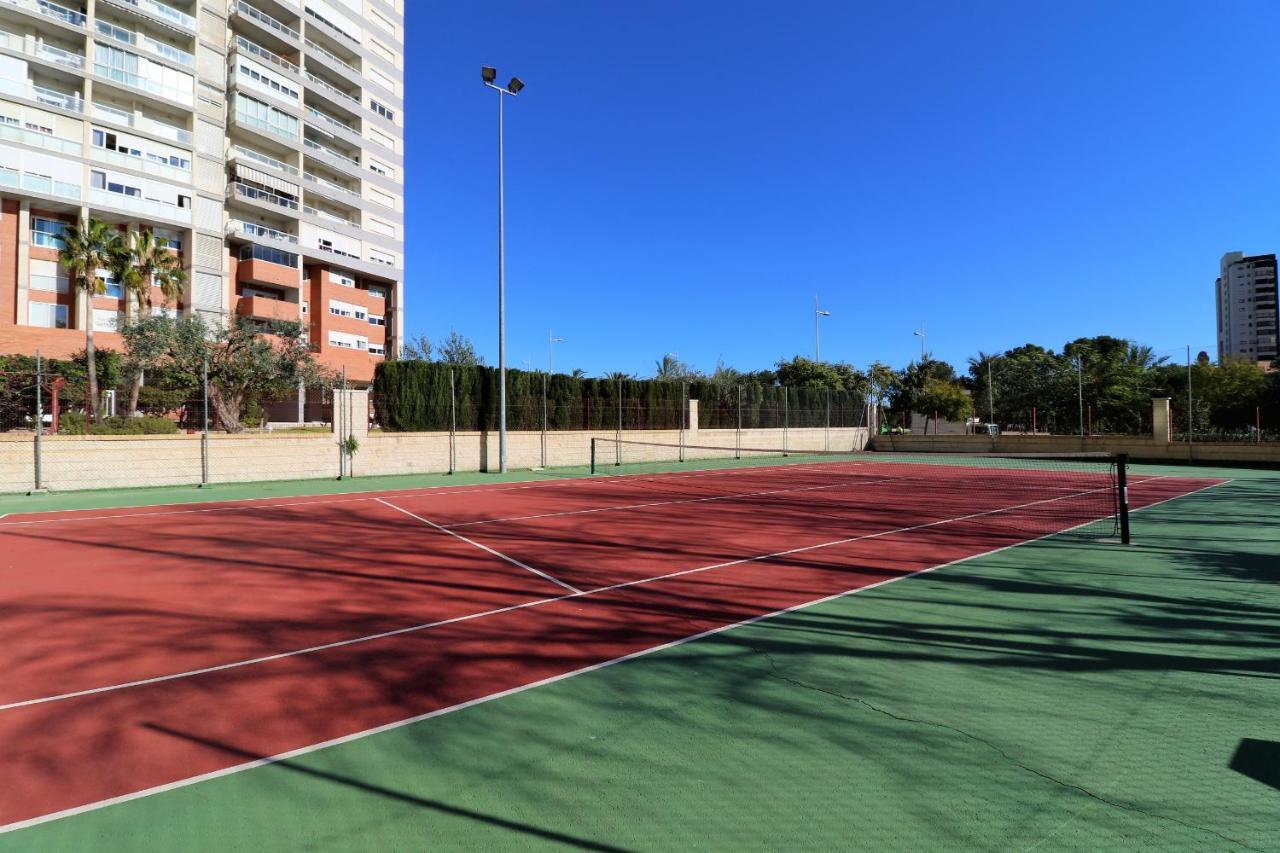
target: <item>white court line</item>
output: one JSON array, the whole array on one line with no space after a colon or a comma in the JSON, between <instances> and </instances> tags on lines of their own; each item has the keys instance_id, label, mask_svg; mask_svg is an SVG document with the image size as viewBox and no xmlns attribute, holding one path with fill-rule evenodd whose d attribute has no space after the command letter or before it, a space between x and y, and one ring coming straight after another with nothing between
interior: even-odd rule
<instances>
[{"instance_id":1,"label":"white court line","mask_svg":"<svg viewBox=\"0 0 1280 853\"><path fill-rule=\"evenodd\" d=\"M711 477L719 475L748 474L764 469L811 470L818 464L828 465L837 463L785 463L776 465L757 465L740 468L715 468L691 469L685 472L636 473L519 481L512 485L496 483L479 483L458 487L444 485L420 487L415 489L387 489L353 493L356 497L326 497L322 495L312 501L305 496L293 496L301 499L275 503L253 503L271 499L260 497L197 502L144 505L120 509L162 509L156 512L123 512L92 516L82 515L32 519L0 523L0 528L33 525L209 513L282 508L312 505L318 506L373 501L380 497L404 498L431 497L515 491L592 483L608 485ZM85 510L48 510L18 515L42 515L81 512ZM163 507L196 506L191 509L167 510ZM843 463L851 465L877 464L868 461Z\"/></svg>"},{"instance_id":2,"label":"white court line","mask_svg":"<svg viewBox=\"0 0 1280 853\"><path fill-rule=\"evenodd\" d=\"M505 522L530 520L617 511L737 499L742 498L806 492L836 488L847 487L848 482L822 485L712 496L612 506L596 507L585 509L487 519L443 525L443 527L452 530L458 528ZM864 482L859 485L874 485L910 478L898 477Z\"/></svg>"},{"instance_id":3,"label":"white court line","mask_svg":"<svg viewBox=\"0 0 1280 853\"><path fill-rule=\"evenodd\" d=\"M564 589L576 594L581 594L581 590L523 562L500 552L492 548L453 531L421 516L393 504L381 498L374 498L375 501L427 525L438 531L442 532L454 537L463 542L486 552L509 563L536 575Z\"/></svg>"},{"instance_id":4,"label":"white court line","mask_svg":"<svg viewBox=\"0 0 1280 853\"><path fill-rule=\"evenodd\" d=\"M1067 533L1094 522L1085 522L1074 527L992 549L952 561L851 589L714 628L563 673L407 718L277 754L256 759L207 773L0 826L0 835L182 788L256 768L286 761L332 747L352 742L555 683L763 621L825 604L839 599ZM1233 481L1226 480L1131 510L1138 513ZM563 600L574 596L563 596L549 601ZM1139 482L1162 478L1154 477Z\"/></svg>"},{"instance_id":5,"label":"white court line","mask_svg":"<svg viewBox=\"0 0 1280 853\"><path fill-rule=\"evenodd\" d=\"M548 604L572 598L589 596L678 577L822 549L869 539L908 532L1063 500L1101 490L1094 490L925 523L805 546L638 579L552 597L548 597L450 618L268 655L137 680L13 702L0 705L0 712L58 701L140 687L304 655L378 640L485 617ZM1137 481L1133 485L1161 478L1153 477Z\"/></svg>"}]
</instances>

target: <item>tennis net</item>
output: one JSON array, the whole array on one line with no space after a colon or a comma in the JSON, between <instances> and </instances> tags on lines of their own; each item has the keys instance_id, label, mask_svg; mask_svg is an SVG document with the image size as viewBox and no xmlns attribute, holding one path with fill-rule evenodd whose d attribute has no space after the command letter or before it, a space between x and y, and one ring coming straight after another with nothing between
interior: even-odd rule
<instances>
[{"instance_id":1,"label":"tennis net","mask_svg":"<svg viewBox=\"0 0 1280 853\"><path fill-rule=\"evenodd\" d=\"M1033 537L1067 532L1086 539L1129 541L1126 456L1103 453L1021 454L968 453L907 453L750 447L601 438L591 440L591 474L600 475L666 471L676 468L743 469L744 481L766 488L776 480L822 490L821 501L839 501L848 512L900 513L904 519L935 515L974 527L998 528Z\"/></svg>"}]
</instances>

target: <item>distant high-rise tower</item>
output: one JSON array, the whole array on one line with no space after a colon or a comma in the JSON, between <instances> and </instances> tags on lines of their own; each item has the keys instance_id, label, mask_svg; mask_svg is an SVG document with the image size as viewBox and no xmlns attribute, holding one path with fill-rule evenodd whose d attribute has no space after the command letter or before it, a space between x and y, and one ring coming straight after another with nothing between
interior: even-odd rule
<instances>
[{"instance_id":1,"label":"distant high-rise tower","mask_svg":"<svg viewBox=\"0 0 1280 853\"><path fill-rule=\"evenodd\" d=\"M63 358L82 348L85 324L103 333L100 345L120 349L114 330L135 307L126 301L118 282L108 281L108 294L89 299L73 291L56 260L65 226L89 215L126 230L151 229L181 255L190 281L180 303L168 309L221 322L237 317L302 320L320 360L358 382L371 380L376 363L394 350L402 336L404 247L403 222L403 0L64 0L0 0L0 352L34 352Z\"/></svg>"},{"instance_id":2,"label":"distant high-rise tower","mask_svg":"<svg viewBox=\"0 0 1280 853\"><path fill-rule=\"evenodd\" d=\"M1277 312L1277 261L1276 254L1245 256L1241 251L1224 254L1220 262L1220 274L1215 284L1218 330L1218 358L1243 357L1258 362L1274 362L1277 358L1277 343L1280 338L1280 323Z\"/></svg>"}]
</instances>

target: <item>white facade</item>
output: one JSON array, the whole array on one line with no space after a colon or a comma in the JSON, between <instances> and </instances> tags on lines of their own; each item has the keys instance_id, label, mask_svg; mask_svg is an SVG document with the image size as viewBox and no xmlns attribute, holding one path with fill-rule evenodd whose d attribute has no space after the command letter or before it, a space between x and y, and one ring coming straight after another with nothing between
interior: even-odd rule
<instances>
[{"instance_id":1,"label":"white facade","mask_svg":"<svg viewBox=\"0 0 1280 853\"><path fill-rule=\"evenodd\" d=\"M1224 254L1220 262L1220 274L1215 284L1218 330L1218 358L1241 357L1258 362L1271 362L1277 360L1277 344L1280 337L1280 323L1277 316L1277 264L1275 255L1245 256L1241 251Z\"/></svg>"}]
</instances>

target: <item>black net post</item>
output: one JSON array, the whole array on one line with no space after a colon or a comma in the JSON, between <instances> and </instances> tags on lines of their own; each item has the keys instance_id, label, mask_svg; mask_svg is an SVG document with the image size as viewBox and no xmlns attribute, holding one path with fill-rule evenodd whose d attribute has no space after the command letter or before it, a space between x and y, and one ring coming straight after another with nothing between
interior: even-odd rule
<instances>
[{"instance_id":1,"label":"black net post","mask_svg":"<svg viewBox=\"0 0 1280 853\"><path fill-rule=\"evenodd\" d=\"M1127 467L1129 458L1128 454L1118 454L1116 458L1118 514L1121 539L1122 544L1127 545L1131 542L1130 529L1129 508L1127 474Z\"/></svg>"}]
</instances>

